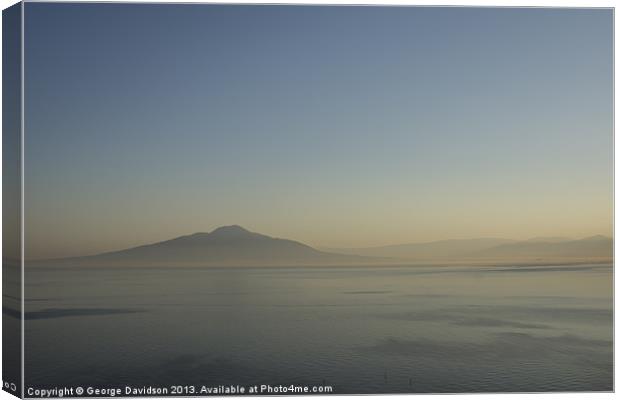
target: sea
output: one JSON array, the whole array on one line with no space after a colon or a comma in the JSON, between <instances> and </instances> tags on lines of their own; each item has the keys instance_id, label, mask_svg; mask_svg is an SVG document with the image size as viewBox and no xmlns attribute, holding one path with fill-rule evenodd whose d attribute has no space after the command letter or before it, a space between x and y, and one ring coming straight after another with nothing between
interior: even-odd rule
<instances>
[{"instance_id":1,"label":"sea","mask_svg":"<svg viewBox=\"0 0 620 400\"><path fill-rule=\"evenodd\" d=\"M227 268L80 268L26 267L25 304L25 387L31 395L56 388L81 388L85 390L121 390L114 395L125 395L126 388L151 390L167 388L165 395L205 394L204 388L266 388L261 394L325 393L344 394L504 392L613 391L613 266L608 264L575 265L425 266Z\"/></svg>"}]
</instances>

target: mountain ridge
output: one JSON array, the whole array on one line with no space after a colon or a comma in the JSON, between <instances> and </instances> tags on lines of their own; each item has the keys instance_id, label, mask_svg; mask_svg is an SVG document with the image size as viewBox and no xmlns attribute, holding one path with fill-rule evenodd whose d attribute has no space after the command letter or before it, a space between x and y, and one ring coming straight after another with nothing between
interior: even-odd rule
<instances>
[{"instance_id":1,"label":"mountain ridge","mask_svg":"<svg viewBox=\"0 0 620 400\"><path fill-rule=\"evenodd\" d=\"M532 260L541 258L554 259L609 259L613 258L613 239L603 235L596 235L578 239L573 239L558 237L538 237L525 240L519 240L498 238L450 239L426 242L359 248L321 248L325 250L343 254L356 254L365 256L386 257L398 258L404 260L428 261L435 260L459 260L468 261L475 260L508 259L513 261Z\"/></svg>"},{"instance_id":2,"label":"mountain ridge","mask_svg":"<svg viewBox=\"0 0 620 400\"><path fill-rule=\"evenodd\" d=\"M336 265L372 262L374 260L364 257L324 252L297 241L273 237L250 231L238 225L230 225L217 228L210 232L198 232L162 241L94 255L41 261L49 263L69 265L81 265L168 266L175 265L186 266L258 266Z\"/></svg>"},{"instance_id":3,"label":"mountain ridge","mask_svg":"<svg viewBox=\"0 0 620 400\"><path fill-rule=\"evenodd\" d=\"M575 240L558 237L539 237L526 240L495 238L451 239L428 242L359 248L338 249L334 248L315 248L298 241L273 237L248 230L239 225L229 225L219 227L210 232L197 232L162 241L94 255L47 260L32 260L28 263L64 266L243 266L332 266L355 265L388 265L425 262L433 263L514 262L609 260L613 259L613 240L601 234Z\"/></svg>"}]
</instances>

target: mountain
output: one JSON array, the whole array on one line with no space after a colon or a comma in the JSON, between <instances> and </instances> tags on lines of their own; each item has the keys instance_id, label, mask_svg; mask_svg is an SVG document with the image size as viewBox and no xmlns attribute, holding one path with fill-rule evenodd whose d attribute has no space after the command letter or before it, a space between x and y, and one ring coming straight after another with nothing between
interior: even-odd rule
<instances>
[{"instance_id":1,"label":"mountain","mask_svg":"<svg viewBox=\"0 0 620 400\"><path fill-rule=\"evenodd\" d=\"M364 248L332 249L328 251L343 254L355 254L365 256L392 258L412 262L511 262L534 261L588 261L611 260L613 256L613 240L608 237L598 235L578 240L574 240L561 237L538 237L523 241L497 238L487 238L456 240L444 240L431 242L406 244Z\"/></svg>"},{"instance_id":2,"label":"mountain","mask_svg":"<svg viewBox=\"0 0 620 400\"><path fill-rule=\"evenodd\" d=\"M611 238L599 235L577 240L573 240L556 237L540 237L522 241L497 238L460 239L365 248L339 249L317 249L296 241L272 237L247 230L237 225L220 227L209 233L196 233L156 243L91 256L29 262L29 264L54 266L99 266L103 267L120 266L329 266L399 264L406 263L448 263L560 262L610 261L613 257L613 242Z\"/></svg>"},{"instance_id":3,"label":"mountain","mask_svg":"<svg viewBox=\"0 0 620 400\"><path fill-rule=\"evenodd\" d=\"M220 227L209 233L197 233L179 237L165 241L97 255L58 260L47 260L47 264L72 266L77 265L102 266L286 266L309 265L340 265L372 262L372 259L356 256L348 256L320 251L297 241L276 238L249 231L237 225Z\"/></svg>"},{"instance_id":4,"label":"mountain","mask_svg":"<svg viewBox=\"0 0 620 400\"><path fill-rule=\"evenodd\" d=\"M348 254L355 254L364 256L397 258L404 260L427 260L459 258L466 254L494 247L499 245L516 242L516 240L496 238L479 238L475 239L456 239L435 241L431 242L414 243L363 248L331 249L324 249L335 253Z\"/></svg>"},{"instance_id":5,"label":"mountain","mask_svg":"<svg viewBox=\"0 0 620 400\"><path fill-rule=\"evenodd\" d=\"M553 241L527 241L503 244L477 252L468 255L476 258L497 259L514 259L518 260L529 259L611 259L613 256L613 239L601 235L597 235L577 240Z\"/></svg>"}]
</instances>

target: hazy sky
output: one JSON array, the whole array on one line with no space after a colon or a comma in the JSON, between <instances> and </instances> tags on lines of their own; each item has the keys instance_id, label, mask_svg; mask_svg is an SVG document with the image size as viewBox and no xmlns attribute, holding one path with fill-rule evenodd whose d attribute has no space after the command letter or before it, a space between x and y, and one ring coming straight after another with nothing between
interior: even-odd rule
<instances>
[{"instance_id":1,"label":"hazy sky","mask_svg":"<svg viewBox=\"0 0 620 400\"><path fill-rule=\"evenodd\" d=\"M152 242L235 223L251 230L322 246L360 246L483 236L521 238L544 235L581 236L612 233L612 10L416 8L75 4L26 3L26 101L25 154L26 256L32 258L87 254Z\"/></svg>"}]
</instances>

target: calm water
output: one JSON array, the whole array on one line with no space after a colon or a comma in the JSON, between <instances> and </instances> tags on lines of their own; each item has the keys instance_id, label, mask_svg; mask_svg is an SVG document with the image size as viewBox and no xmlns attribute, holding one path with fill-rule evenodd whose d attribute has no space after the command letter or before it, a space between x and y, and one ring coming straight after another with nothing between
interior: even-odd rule
<instances>
[{"instance_id":1,"label":"calm water","mask_svg":"<svg viewBox=\"0 0 620 400\"><path fill-rule=\"evenodd\" d=\"M26 304L26 387L156 385L283 384L332 385L335 393L538 391L612 391L612 266L606 265L541 267L436 267L201 269L27 269Z\"/></svg>"}]
</instances>

